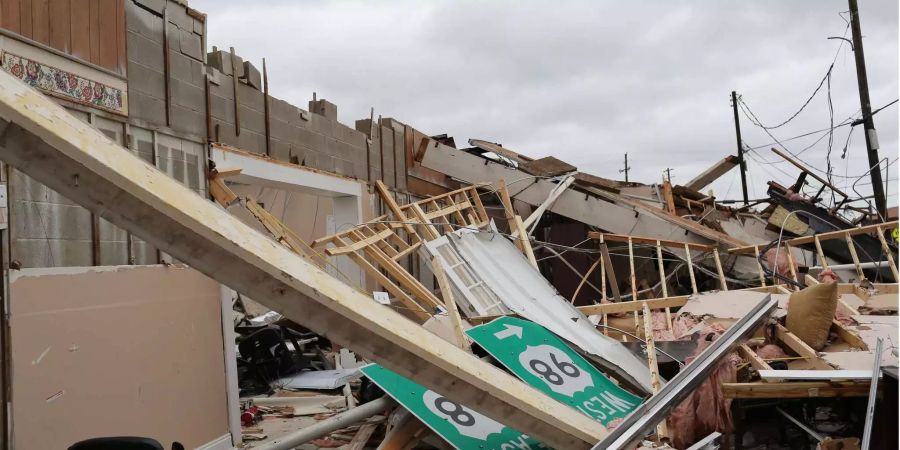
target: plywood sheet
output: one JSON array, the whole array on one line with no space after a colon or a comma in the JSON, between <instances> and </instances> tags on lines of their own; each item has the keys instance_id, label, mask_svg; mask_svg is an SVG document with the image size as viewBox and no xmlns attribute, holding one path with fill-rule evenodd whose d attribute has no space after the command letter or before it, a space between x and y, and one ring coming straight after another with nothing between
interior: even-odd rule
<instances>
[{"instance_id":1,"label":"plywood sheet","mask_svg":"<svg viewBox=\"0 0 900 450\"><path fill-rule=\"evenodd\" d=\"M14 404L15 448L63 449L79 440L100 436L133 435L155 438L168 449L175 440L192 449L228 433L221 311L219 284L185 266L122 266L101 268L32 269L18 272L10 284Z\"/></svg>"}]
</instances>

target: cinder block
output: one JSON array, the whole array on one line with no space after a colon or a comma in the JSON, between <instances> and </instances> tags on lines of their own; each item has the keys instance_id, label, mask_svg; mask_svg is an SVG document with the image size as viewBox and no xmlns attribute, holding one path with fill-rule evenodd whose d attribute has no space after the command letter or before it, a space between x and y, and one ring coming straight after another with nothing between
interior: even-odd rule
<instances>
[{"instance_id":1,"label":"cinder block","mask_svg":"<svg viewBox=\"0 0 900 450\"><path fill-rule=\"evenodd\" d=\"M184 29L180 29L180 49L182 53L201 62L203 57L203 52L201 36L196 34L192 30Z\"/></svg>"},{"instance_id":2,"label":"cinder block","mask_svg":"<svg viewBox=\"0 0 900 450\"><path fill-rule=\"evenodd\" d=\"M242 105L239 109L240 113L239 122L242 129L242 134L244 129L255 133L264 134L265 132L265 118L263 113L247 108Z\"/></svg>"},{"instance_id":3,"label":"cinder block","mask_svg":"<svg viewBox=\"0 0 900 450\"><path fill-rule=\"evenodd\" d=\"M193 27L192 20L194 19L188 15L185 6L170 4L171 8L168 8L168 19L170 23L176 25L179 29L192 31Z\"/></svg>"},{"instance_id":4,"label":"cinder block","mask_svg":"<svg viewBox=\"0 0 900 450\"><path fill-rule=\"evenodd\" d=\"M172 97L173 103L190 109L196 111L205 111L205 96L204 89L177 79L170 80L172 92Z\"/></svg>"},{"instance_id":5,"label":"cinder block","mask_svg":"<svg viewBox=\"0 0 900 450\"><path fill-rule=\"evenodd\" d=\"M181 80L189 83L193 83L193 77L191 63L192 61L190 57L175 51L170 51L170 76L175 79Z\"/></svg>"},{"instance_id":6,"label":"cinder block","mask_svg":"<svg viewBox=\"0 0 900 450\"><path fill-rule=\"evenodd\" d=\"M326 150L325 136L308 129L304 128L295 127L297 131L297 135L296 143L313 151L322 152Z\"/></svg>"},{"instance_id":7,"label":"cinder block","mask_svg":"<svg viewBox=\"0 0 900 450\"><path fill-rule=\"evenodd\" d=\"M243 69L245 75L244 79L247 84L257 90L262 90L262 79L260 71L249 61L245 61Z\"/></svg>"},{"instance_id":8,"label":"cinder block","mask_svg":"<svg viewBox=\"0 0 900 450\"><path fill-rule=\"evenodd\" d=\"M176 130L191 134L195 136L206 137L206 127L205 114L201 111L194 110L177 105L173 105L171 111L171 127Z\"/></svg>"},{"instance_id":9,"label":"cinder block","mask_svg":"<svg viewBox=\"0 0 900 450\"><path fill-rule=\"evenodd\" d=\"M191 74L192 76L191 83L197 86L203 87L205 84L205 71L203 63L197 61L191 60Z\"/></svg>"},{"instance_id":10,"label":"cinder block","mask_svg":"<svg viewBox=\"0 0 900 450\"><path fill-rule=\"evenodd\" d=\"M165 79L163 73L138 64L129 64L128 71L128 80L129 94L133 94L135 91L140 92L148 96L152 96L161 99L165 99ZM135 102L131 99L130 104Z\"/></svg>"},{"instance_id":11,"label":"cinder block","mask_svg":"<svg viewBox=\"0 0 900 450\"><path fill-rule=\"evenodd\" d=\"M216 95L210 95L210 112L213 117L231 124L234 124L234 111L233 100L220 97Z\"/></svg>"},{"instance_id":12,"label":"cinder block","mask_svg":"<svg viewBox=\"0 0 900 450\"><path fill-rule=\"evenodd\" d=\"M235 71L239 77L243 76L243 59L236 55L234 57L234 72L232 69L232 61L230 52L222 50L219 50L215 52L211 52L207 54L207 64L216 68L226 75L232 75Z\"/></svg>"},{"instance_id":13,"label":"cinder block","mask_svg":"<svg viewBox=\"0 0 900 450\"><path fill-rule=\"evenodd\" d=\"M296 140L296 127L293 126L284 121L277 119L270 115L270 133L271 137L288 142L292 142Z\"/></svg>"},{"instance_id":14,"label":"cinder block","mask_svg":"<svg viewBox=\"0 0 900 450\"><path fill-rule=\"evenodd\" d=\"M364 163L353 163L353 177L362 180L368 180L368 174L367 170L368 166Z\"/></svg>"},{"instance_id":15,"label":"cinder block","mask_svg":"<svg viewBox=\"0 0 900 450\"><path fill-rule=\"evenodd\" d=\"M129 92L129 116L136 119L142 120L155 125L165 126L165 120L166 108L164 100L149 96L137 90L133 90Z\"/></svg>"},{"instance_id":16,"label":"cinder block","mask_svg":"<svg viewBox=\"0 0 900 450\"><path fill-rule=\"evenodd\" d=\"M127 25L128 32L133 32L157 43L162 44L163 40L163 22L161 18L131 3L126 3ZM131 47L131 41L128 42L129 50ZM159 1L160 5L164 2Z\"/></svg>"},{"instance_id":17,"label":"cinder block","mask_svg":"<svg viewBox=\"0 0 900 450\"><path fill-rule=\"evenodd\" d=\"M354 176L354 166L352 162L341 159L335 159L335 173L345 176L352 177Z\"/></svg>"},{"instance_id":18,"label":"cinder block","mask_svg":"<svg viewBox=\"0 0 900 450\"><path fill-rule=\"evenodd\" d=\"M238 136L238 148L245 151L263 154L265 153L264 136L261 135L242 128L240 136ZM260 145L262 140L262 145Z\"/></svg>"},{"instance_id":19,"label":"cinder block","mask_svg":"<svg viewBox=\"0 0 900 450\"><path fill-rule=\"evenodd\" d=\"M270 157L278 160L286 162L290 162L291 148L290 144L284 141L276 139L271 139L270 143L269 154Z\"/></svg>"},{"instance_id":20,"label":"cinder block","mask_svg":"<svg viewBox=\"0 0 900 450\"><path fill-rule=\"evenodd\" d=\"M366 119L355 120L355 129L367 137L368 137L371 132L372 139L378 139L378 131L379 127L371 127L373 121L367 118Z\"/></svg>"},{"instance_id":21,"label":"cinder block","mask_svg":"<svg viewBox=\"0 0 900 450\"><path fill-rule=\"evenodd\" d=\"M337 122L337 106L334 104L324 99L309 102L309 108L310 112L323 116L333 121Z\"/></svg>"},{"instance_id":22,"label":"cinder block","mask_svg":"<svg viewBox=\"0 0 900 450\"><path fill-rule=\"evenodd\" d=\"M164 58L163 47L161 43L152 40L142 35L133 32L129 32L127 37L128 53L128 60L135 62L150 68L154 68L162 71L164 63Z\"/></svg>"},{"instance_id":23,"label":"cinder block","mask_svg":"<svg viewBox=\"0 0 900 450\"><path fill-rule=\"evenodd\" d=\"M139 4L143 6L160 15L162 15L166 4L166 0L134 0L134 2ZM134 8L139 9L141 8L136 8L136 5L130 5L129 8L130 9Z\"/></svg>"},{"instance_id":24,"label":"cinder block","mask_svg":"<svg viewBox=\"0 0 900 450\"><path fill-rule=\"evenodd\" d=\"M210 87L210 91L211 95L218 96L225 99L233 101L234 97L234 91L232 83L232 77L223 75L221 77L221 83L217 85L211 83Z\"/></svg>"},{"instance_id":25,"label":"cinder block","mask_svg":"<svg viewBox=\"0 0 900 450\"><path fill-rule=\"evenodd\" d=\"M238 146L239 144L235 131L234 125L217 119L213 117L213 139L218 142L233 146Z\"/></svg>"},{"instance_id":26,"label":"cinder block","mask_svg":"<svg viewBox=\"0 0 900 450\"><path fill-rule=\"evenodd\" d=\"M264 95L259 91L243 83L238 83L238 89L239 99L241 105L257 111L261 113L264 112Z\"/></svg>"},{"instance_id":27,"label":"cinder block","mask_svg":"<svg viewBox=\"0 0 900 450\"><path fill-rule=\"evenodd\" d=\"M311 118L310 123L312 130L323 135L330 137L334 135L333 130L335 123L334 121L324 116L317 114L311 114Z\"/></svg>"},{"instance_id":28,"label":"cinder block","mask_svg":"<svg viewBox=\"0 0 900 450\"><path fill-rule=\"evenodd\" d=\"M204 23L197 19L192 17L192 21L193 31L196 34L201 36L202 37L204 33Z\"/></svg>"}]
</instances>

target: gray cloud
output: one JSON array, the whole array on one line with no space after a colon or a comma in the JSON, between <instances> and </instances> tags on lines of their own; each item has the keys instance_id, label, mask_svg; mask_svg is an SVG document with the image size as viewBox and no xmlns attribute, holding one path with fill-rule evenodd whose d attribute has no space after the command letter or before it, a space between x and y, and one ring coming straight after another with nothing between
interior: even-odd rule
<instances>
[{"instance_id":1,"label":"gray cloud","mask_svg":"<svg viewBox=\"0 0 900 450\"><path fill-rule=\"evenodd\" d=\"M272 94L303 107L313 92L338 104L340 120L351 124L375 106L376 114L395 117L430 133L451 133L460 143L471 137L492 140L531 156L554 155L596 175L620 178L623 153L628 152L633 166L632 180L655 182L666 167L672 167L675 181L685 181L735 149L733 118L729 104L730 90L737 90L765 124L778 123L796 111L822 78L841 42L825 38L844 34L845 23L838 14L848 8L841 0L787 2L772 0L749 2L732 1L564 2L514 1L482 2L324 2L191 0L191 6L209 14L209 44L222 47L235 46L240 55L255 62L266 56ZM861 2L861 15L872 101L875 108L898 98L898 5L896 1ZM856 113L859 108L853 55L845 44L837 55L831 84L836 123ZM868 166L861 129L854 131L846 160L839 159L850 127L836 129L832 157L836 175L862 174ZM798 173L785 163L761 164L757 161L779 159L767 149L760 149L749 162L752 196L764 196L766 180L788 181ZM780 139L827 127L829 119L824 89L792 123L772 132ZM876 116L882 156L897 158L898 106L890 107ZM768 143L772 139L741 116L744 139L751 147ZM738 197L737 172L712 185L718 196ZM827 138L802 154L803 159L824 170ZM791 151L800 151L821 135L784 143ZM893 182L889 202L896 205L897 182ZM836 176L839 187L854 181ZM890 178L897 179L897 164L891 167Z\"/></svg>"}]
</instances>

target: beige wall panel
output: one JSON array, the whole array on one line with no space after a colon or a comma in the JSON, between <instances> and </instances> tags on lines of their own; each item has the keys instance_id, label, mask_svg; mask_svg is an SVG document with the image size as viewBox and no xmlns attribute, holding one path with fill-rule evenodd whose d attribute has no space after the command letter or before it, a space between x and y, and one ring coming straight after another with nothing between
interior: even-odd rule
<instances>
[{"instance_id":1,"label":"beige wall panel","mask_svg":"<svg viewBox=\"0 0 900 450\"><path fill-rule=\"evenodd\" d=\"M102 436L131 435L153 437L169 449L175 440L192 449L228 433L222 328L219 284L185 266L123 266L89 268L29 269L16 273L11 284L14 437L16 450L65 448L81 439Z\"/></svg>"}]
</instances>

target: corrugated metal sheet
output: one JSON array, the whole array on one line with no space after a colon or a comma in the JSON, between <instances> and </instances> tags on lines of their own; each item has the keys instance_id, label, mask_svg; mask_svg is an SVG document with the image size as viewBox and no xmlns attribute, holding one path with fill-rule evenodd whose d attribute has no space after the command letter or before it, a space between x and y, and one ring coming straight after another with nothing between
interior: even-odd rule
<instances>
[{"instance_id":1,"label":"corrugated metal sheet","mask_svg":"<svg viewBox=\"0 0 900 450\"><path fill-rule=\"evenodd\" d=\"M650 392L650 373L646 362L641 360L617 341L597 331L588 318L557 293L551 284L532 266L509 240L497 233L461 230L447 235L450 243L472 270L510 310L547 328L576 346L618 378L636 387L642 387L645 391Z\"/></svg>"}]
</instances>

